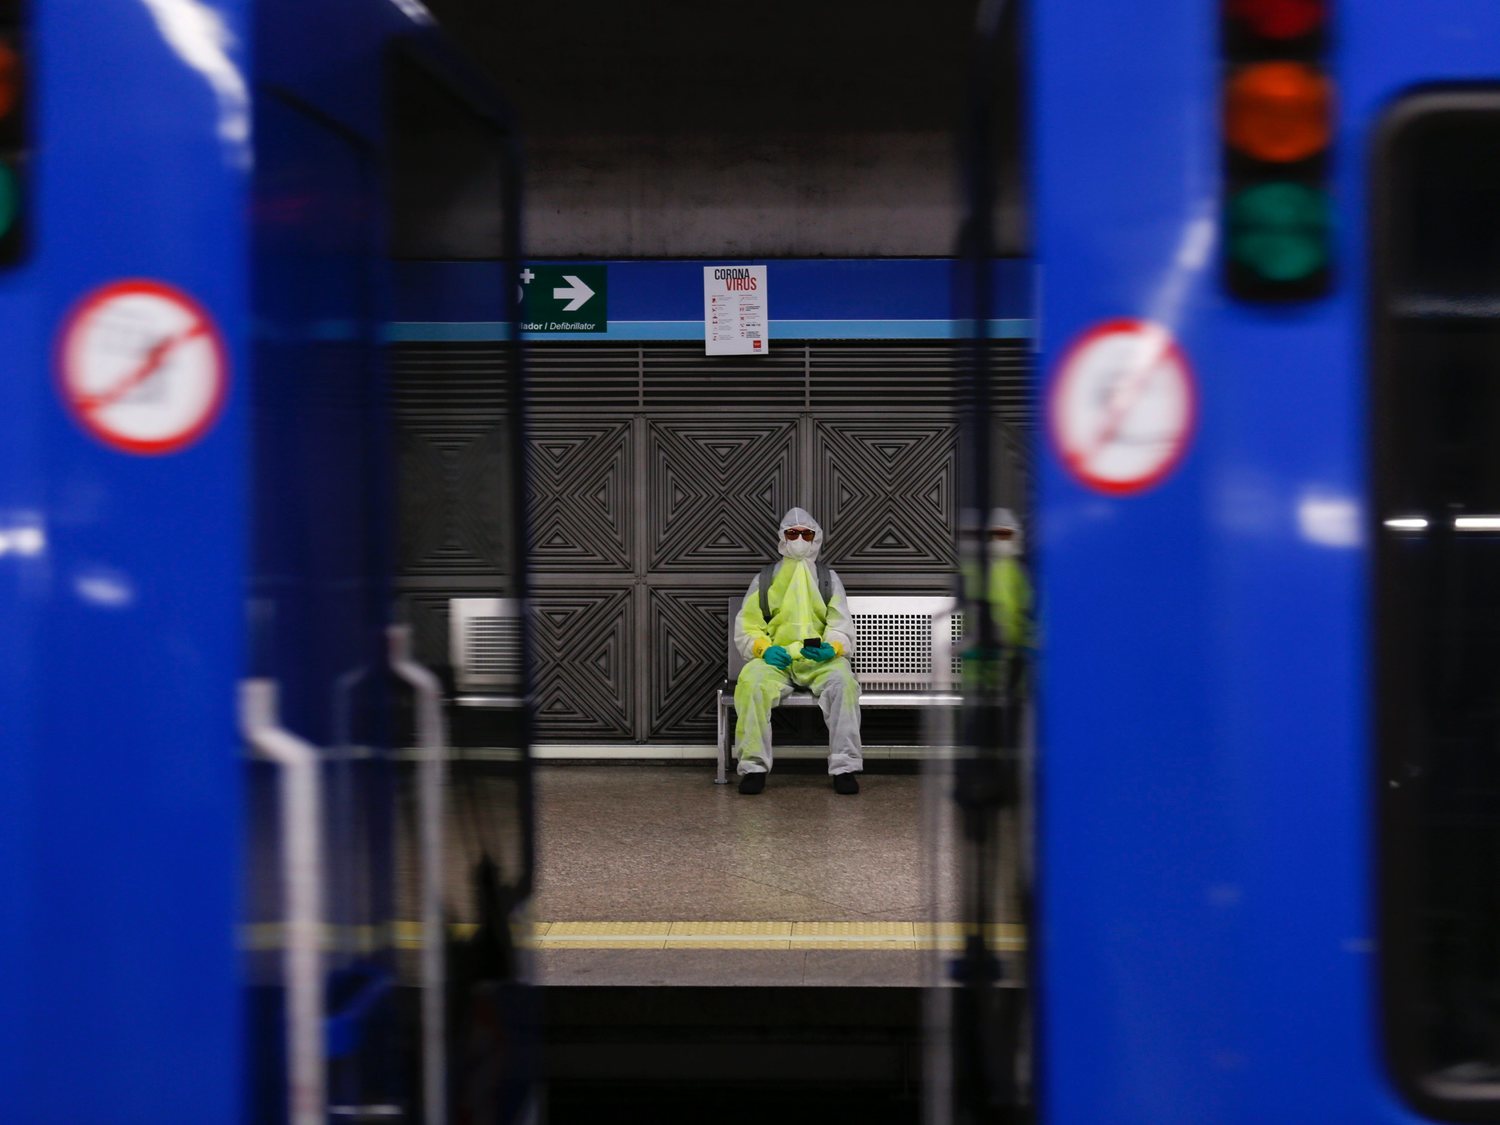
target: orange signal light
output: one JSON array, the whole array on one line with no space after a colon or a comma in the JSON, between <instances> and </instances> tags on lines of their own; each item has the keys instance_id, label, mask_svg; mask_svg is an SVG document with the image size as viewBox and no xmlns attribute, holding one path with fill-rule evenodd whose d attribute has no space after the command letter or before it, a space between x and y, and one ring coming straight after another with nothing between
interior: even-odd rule
<instances>
[{"instance_id":1,"label":"orange signal light","mask_svg":"<svg viewBox=\"0 0 1500 1125\"><path fill-rule=\"evenodd\" d=\"M12 44L0 42L0 119L10 116L19 105L24 75L21 55Z\"/></svg>"},{"instance_id":2,"label":"orange signal light","mask_svg":"<svg viewBox=\"0 0 1500 1125\"><path fill-rule=\"evenodd\" d=\"M1277 61L1251 64L1234 73L1226 91L1225 126L1227 140L1233 148L1252 158L1275 163L1289 163L1307 159L1327 148L1332 138L1333 84L1318 69L1303 63Z\"/></svg>"}]
</instances>

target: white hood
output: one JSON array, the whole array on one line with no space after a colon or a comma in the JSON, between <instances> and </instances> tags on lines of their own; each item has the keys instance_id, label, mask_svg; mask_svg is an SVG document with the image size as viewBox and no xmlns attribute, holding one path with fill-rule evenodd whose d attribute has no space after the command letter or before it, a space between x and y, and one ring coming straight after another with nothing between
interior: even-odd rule
<instances>
[{"instance_id":1,"label":"white hood","mask_svg":"<svg viewBox=\"0 0 1500 1125\"><path fill-rule=\"evenodd\" d=\"M1016 558L1021 556L1024 550L1024 531L1014 512L1008 508L995 508L990 512L989 531L1008 529L1014 532L1012 540L997 543L1000 557Z\"/></svg>"},{"instance_id":2,"label":"white hood","mask_svg":"<svg viewBox=\"0 0 1500 1125\"><path fill-rule=\"evenodd\" d=\"M801 559L811 563L817 559L823 545L824 535L822 527L805 509L795 507L786 513L781 522L778 533L778 551L782 556ZM810 544L800 537L794 541L788 541L785 536L785 531L792 527L806 527L816 531L816 538Z\"/></svg>"}]
</instances>

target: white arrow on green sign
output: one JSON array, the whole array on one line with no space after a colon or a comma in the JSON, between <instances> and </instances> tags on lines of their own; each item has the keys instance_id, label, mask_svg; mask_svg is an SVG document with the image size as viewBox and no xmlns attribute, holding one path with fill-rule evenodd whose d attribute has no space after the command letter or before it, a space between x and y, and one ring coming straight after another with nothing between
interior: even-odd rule
<instances>
[{"instance_id":1,"label":"white arrow on green sign","mask_svg":"<svg viewBox=\"0 0 1500 1125\"><path fill-rule=\"evenodd\" d=\"M581 332L606 332L608 324L607 303L607 267L603 265L529 265L520 272L523 330L532 333Z\"/></svg>"}]
</instances>

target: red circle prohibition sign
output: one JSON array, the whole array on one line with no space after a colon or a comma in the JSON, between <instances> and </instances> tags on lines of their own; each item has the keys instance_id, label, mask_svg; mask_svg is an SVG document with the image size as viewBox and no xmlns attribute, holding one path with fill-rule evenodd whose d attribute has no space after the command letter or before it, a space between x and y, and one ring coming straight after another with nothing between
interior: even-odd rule
<instances>
[{"instance_id":1,"label":"red circle prohibition sign","mask_svg":"<svg viewBox=\"0 0 1500 1125\"><path fill-rule=\"evenodd\" d=\"M1103 494L1119 496L1144 492L1166 479L1179 466L1189 447L1198 419L1198 392L1189 360L1166 327L1153 322L1121 317L1095 325L1078 336L1062 354L1048 396L1049 434L1061 462L1080 483Z\"/></svg>"},{"instance_id":2,"label":"red circle prohibition sign","mask_svg":"<svg viewBox=\"0 0 1500 1125\"><path fill-rule=\"evenodd\" d=\"M57 346L56 371L61 397L74 421L100 442L118 451L146 456L171 454L194 444L214 426L227 400L229 377L228 349L214 320L200 302L174 286L156 280L128 279L104 285L83 297L65 318Z\"/></svg>"}]
</instances>

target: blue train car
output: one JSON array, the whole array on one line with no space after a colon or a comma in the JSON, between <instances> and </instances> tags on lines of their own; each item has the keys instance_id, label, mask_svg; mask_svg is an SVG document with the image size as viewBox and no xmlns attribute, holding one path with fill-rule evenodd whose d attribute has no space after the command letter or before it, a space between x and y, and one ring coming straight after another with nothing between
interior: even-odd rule
<instances>
[{"instance_id":1,"label":"blue train car","mask_svg":"<svg viewBox=\"0 0 1500 1125\"><path fill-rule=\"evenodd\" d=\"M1268 0L1137 5L1054 0L1031 8L1033 170L1047 435L1039 497L1047 610L1040 888L1042 1118L1053 1123L1395 1122L1497 1119L1494 704L1494 471L1497 178L1494 158L1500 14L1469 0L1417 5Z\"/></svg>"},{"instance_id":2,"label":"blue train car","mask_svg":"<svg viewBox=\"0 0 1500 1125\"><path fill-rule=\"evenodd\" d=\"M411 147L460 120L486 134L481 183L499 174L507 122L487 91L444 53L424 9L412 0L30 0L0 5L0 308L10 373L0 384L0 707L0 1008L8 1032L0 1059L0 1117L13 1122L315 1122L400 1108L408 1121L449 1118L439 915L425 915L421 1052L412 1052L396 996L394 765L405 679L430 687L391 631L388 415L381 355L387 267L401 240L432 236L444 213L409 182Z\"/></svg>"}]
</instances>

